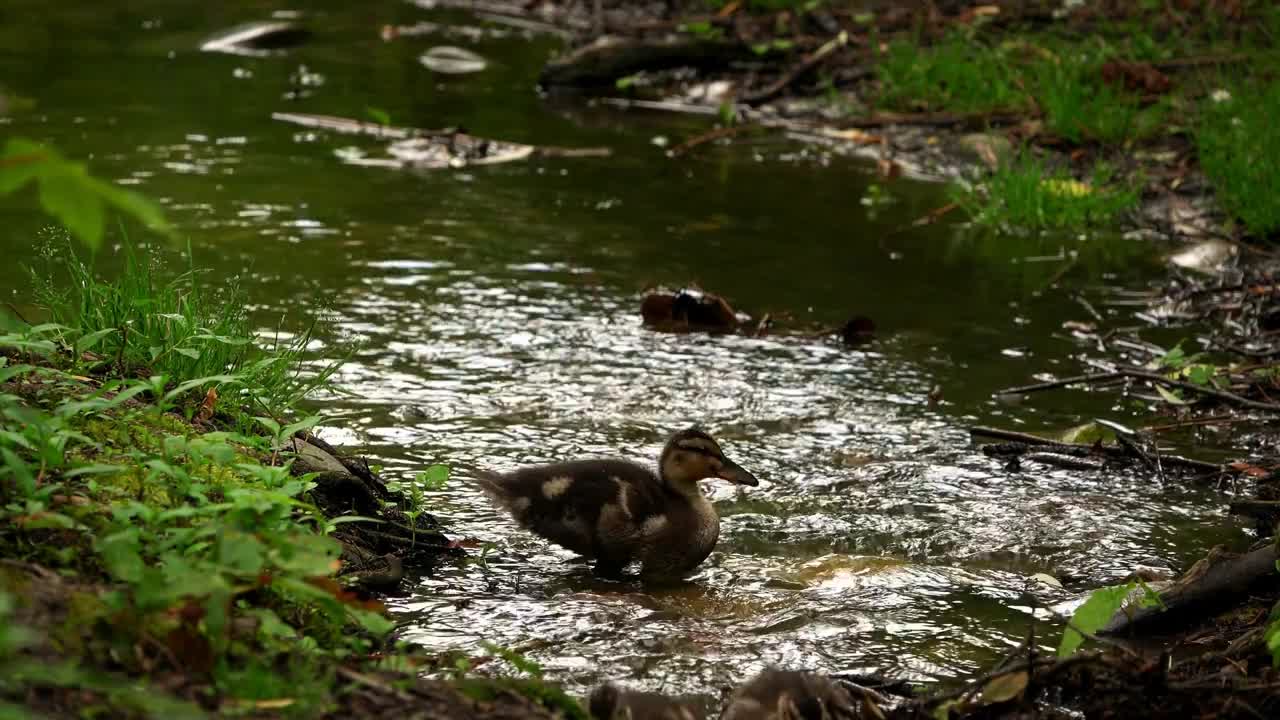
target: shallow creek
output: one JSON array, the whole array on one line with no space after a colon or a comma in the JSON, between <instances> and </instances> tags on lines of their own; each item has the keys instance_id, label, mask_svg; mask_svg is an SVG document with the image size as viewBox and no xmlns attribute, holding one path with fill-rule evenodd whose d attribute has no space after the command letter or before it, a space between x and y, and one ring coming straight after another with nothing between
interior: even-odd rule
<instances>
[{"instance_id":1,"label":"shallow creek","mask_svg":"<svg viewBox=\"0 0 1280 720\"><path fill-rule=\"evenodd\" d=\"M669 160L654 138L677 142L707 128L701 120L544 101L532 81L555 41L502 32L381 41L379 27L425 20L479 27L464 15L425 12L406 3L310 2L314 41L281 57L237 57L195 51L204 35L291 6L272 0L230 7L146 1L120 11L89 2L19 3L10 11L32 19L0 29L0 78L36 107L0 119L0 132L50 140L95 171L162 200L216 287L239 275L266 333L298 331L317 316L330 321L315 343L316 360L354 353L337 379L345 395L325 401L329 441L357 448L402 482L432 462L498 468L580 456L619 455L653 463L667 432L696 422L715 433L731 457L762 479L757 489L705 484L723 519L718 549L684 587L658 590L596 580L568 555L520 531L460 479L429 495L429 508L459 537L490 544L482 560L445 567L392 602L409 638L433 648L478 651L483 639L522 650L575 690L612 676L657 690L694 691L725 685L768 663L947 680L975 672L1025 636L1030 615L1140 566L1173 569L1239 532L1224 518L1215 493L1123 475L1096 477L1032 467L1012 473L971 446L965 425L985 423L1024 429L1065 428L1097 416L1138 424L1146 415L1108 395L1064 391L1012 408L993 401L992 391L1046 373L1073 373L1083 352L1061 323L1088 319L1073 293L1097 296L1104 285L1136 285L1160 272L1147 247L1106 235L1040 238L984 234L951 224L894 232L947 201L946 188L902 180L884 186L866 162L768 137ZM540 144L613 147L612 158L551 159L452 171L409 172L350 164L374 141L305 130L271 120L273 110L366 118L368 107L384 110L395 124L434 127L456 124L481 135ZM695 282L725 295L744 310L830 326L864 313L880 327L877 341L852 351L830 337L666 335L639 326L639 292L651 284ZM28 263L47 247L33 201L0 206L4 255ZM466 77L435 77L416 58L433 43L467 46L491 60L487 71ZM13 272L2 282L9 298L22 303L31 281ZM1038 572L1061 578L1067 592L1028 582ZM926 402L936 385L944 401Z\"/></svg>"}]
</instances>

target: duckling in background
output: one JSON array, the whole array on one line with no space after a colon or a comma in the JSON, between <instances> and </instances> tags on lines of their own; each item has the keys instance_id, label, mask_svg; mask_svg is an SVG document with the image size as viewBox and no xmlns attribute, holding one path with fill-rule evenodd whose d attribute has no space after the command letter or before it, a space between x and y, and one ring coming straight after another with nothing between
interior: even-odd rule
<instances>
[{"instance_id":1,"label":"duckling in background","mask_svg":"<svg viewBox=\"0 0 1280 720\"><path fill-rule=\"evenodd\" d=\"M760 673L734 693L719 720L840 720L861 717L848 690L825 677L812 673L771 668Z\"/></svg>"},{"instance_id":2,"label":"duckling in background","mask_svg":"<svg viewBox=\"0 0 1280 720\"><path fill-rule=\"evenodd\" d=\"M495 503L506 509L523 528L594 561L597 573L616 577L632 560L641 562L643 577L680 577L697 566L710 554L718 539L719 521L716 512L697 484L700 479L719 478L739 485L758 486L757 478L725 457L717 442L710 435L694 428L674 433L659 457L658 474L638 464L616 459L583 460L521 468L506 474L477 471L476 481Z\"/></svg>"},{"instance_id":3,"label":"duckling in background","mask_svg":"<svg viewBox=\"0 0 1280 720\"><path fill-rule=\"evenodd\" d=\"M657 693L632 690L607 682L597 687L590 696L588 706L591 717L595 720L705 720L707 714L695 697L671 697Z\"/></svg>"}]
</instances>

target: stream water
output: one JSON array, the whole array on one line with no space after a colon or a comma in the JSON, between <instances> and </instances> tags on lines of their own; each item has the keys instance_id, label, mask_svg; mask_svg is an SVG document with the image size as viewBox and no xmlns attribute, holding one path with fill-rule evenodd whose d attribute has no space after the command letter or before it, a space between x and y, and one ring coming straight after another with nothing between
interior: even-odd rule
<instances>
[{"instance_id":1,"label":"stream water","mask_svg":"<svg viewBox=\"0 0 1280 720\"><path fill-rule=\"evenodd\" d=\"M655 690L702 691L731 683L769 663L948 680L974 673L1026 636L1030 617L1140 567L1177 569L1212 545L1237 538L1215 493L1118 473L1099 476L1028 466L1014 473L972 446L965 427L977 422L1030 430L1064 428L1098 417L1141 425L1147 412L1110 394L1066 391L1011 408L992 400L992 391L1045 373L1072 374L1089 351L1061 328L1064 321L1090 319L1073 295L1158 276L1149 248L1108 234L1051 238L985 234L952 223L894 232L948 200L942 186L901 181L882 187L867 163L775 137L704 148L684 160L667 159L654 138L677 142L707 128L707 120L543 100L533 89L538 68L557 42L491 27L477 38L446 34L382 41L380 27L422 21L485 28L467 15L425 11L404 2L312 2L304 18L316 37L288 54L257 58L197 52L201 40L216 30L294 8L278 0L197 5L149 0L114 9L100 3L11 0L0 15L0 79L4 92L34 103L0 118L0 133L47 140L94 171L161 200L215 286L239 275L264 332L297 331L318 316L328 320L315 345L317 358L353 355L336 379L346 394L324 404L336 416L324 436L370 456L400 482L432 463L464 463L494 468L591 455L619 455L653 463L668 432L695 423L714 432L730 456L762 479L758 488L705 485L723 519L718 549L684 587L660 590L596 580L567 554L522 532L461 480L428 495L430 507L456 536L493 544L481 560L444 568L392 602L408 638L433 648L478 651L483 640L520 649L576 691L611 677ZM307 130L270 119L275 110L367 118L369 107L385 111L397 126L463 126L475 134L539 144L612 147L612 158L549 159L451 171L398 171L349 163L376 141ZM640 327L638 306L644 287L697 281L748 311L835 325L858 313L875 318L878 340L853 351L829 337L720 337L660 334ZM41 252L44 223L32 194L0 203L0 248L14 267ZM484 73L458 77L433 76L416 58L437 43L466 46L491 60ZM30 290L26 274L10 271L0 285L19 304ZM1037 572L1059 577L1066 591L1028 581ZM1051 643L1058 626L1042 624L1038 633ZM944 401L926 402L935 385Z\"/></svg>"}]
</instances>

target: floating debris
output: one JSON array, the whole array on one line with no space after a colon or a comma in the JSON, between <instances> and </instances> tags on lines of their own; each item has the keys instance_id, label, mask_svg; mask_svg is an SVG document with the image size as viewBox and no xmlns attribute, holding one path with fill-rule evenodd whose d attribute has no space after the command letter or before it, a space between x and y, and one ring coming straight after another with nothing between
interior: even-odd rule
<instances>
[{"instance_id":1,"label":"floating debris","mask_svg":"<svg viewBox=\"0 0 1280 720\"><path fill-rule=\"evenodd\" d=\"M438 46L430 49L420 57L420 62L426 67L434 72L445 74L467 74L483 71L487 66L487 61L479 55L466 49L450 46Z\"/></svg>"},{"instance_id":2,"label":"floating debris","mask_svg":"<svg viewBox=\"0 0 1280 720\"><path fill-rule=\"evenodd\" d=\"M310 39L312 32L296 23L287 21L257 21L233 27L209 39L200 46L201 51L253 56L267 55L272 52L298 46Z\"/></svg>"}]
</instances>

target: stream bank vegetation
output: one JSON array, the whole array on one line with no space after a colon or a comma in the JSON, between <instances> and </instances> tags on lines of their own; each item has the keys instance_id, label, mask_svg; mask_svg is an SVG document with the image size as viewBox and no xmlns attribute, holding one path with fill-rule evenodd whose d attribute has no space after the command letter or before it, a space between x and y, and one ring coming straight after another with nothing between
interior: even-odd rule
<instances>
[{"instance_id":1,"label":"stream bank vegetation","mask_svg":"<svg viewBox=\"0 0 1280 720\"><path fill-rule=\"evenodd\" d=\"M1182 239L1265 237L1277 227L1277 154L1259 151L1280 142L1280 131L1270 122L1278 95L1272 74L1280 14L1272 3L1246 0L1161 3L958 2L674 2L657 12L606 0L595 23L583 18L583 3L542 3L539 17L574 33L572 48L547 63L541 82L550 91L584 92L617 106L691 112L720 118L721 126L681 142L672 157L687 157L694 148L751 139L729 125L769 129L875 157L886 181L901 174L901 167L957 182L966 201L949 206L983 222L1023 229L1075 229L1115 226ZM1023 193L1017 202L1003 199L1011 191Z\"/></svg>"},{"instance_id":2,"label":"stream bank vegetation","mask_svg":"<svg viewBox=\"0 0 1280 720\"><path fill-rule=\"evenodd\" d=\"M408 704L427 716L475 716L481 704L533 717L550 714L527 695L554 702L558 696L535 680L470 679L460 664L449 668L467 683L417 680L414 675L443 662L393 639L393 623L374 594L394 590L407 572L424 572L461 550L411 498L388 488L363 462L341 457L309 432L321 419L305 412L305 402L337 368L304 363L309 334L266 342L254 335L243 295L233 287L208 295L188 257L188 270L166 279L149 251L130 254L117 280L102 281L68 249L49 270L70 278L67 291L42 290L44 318L32 322L6 315L0 338L0 717L203 717L208 715L405 717Z\"/></svg>"}]
</instances>

